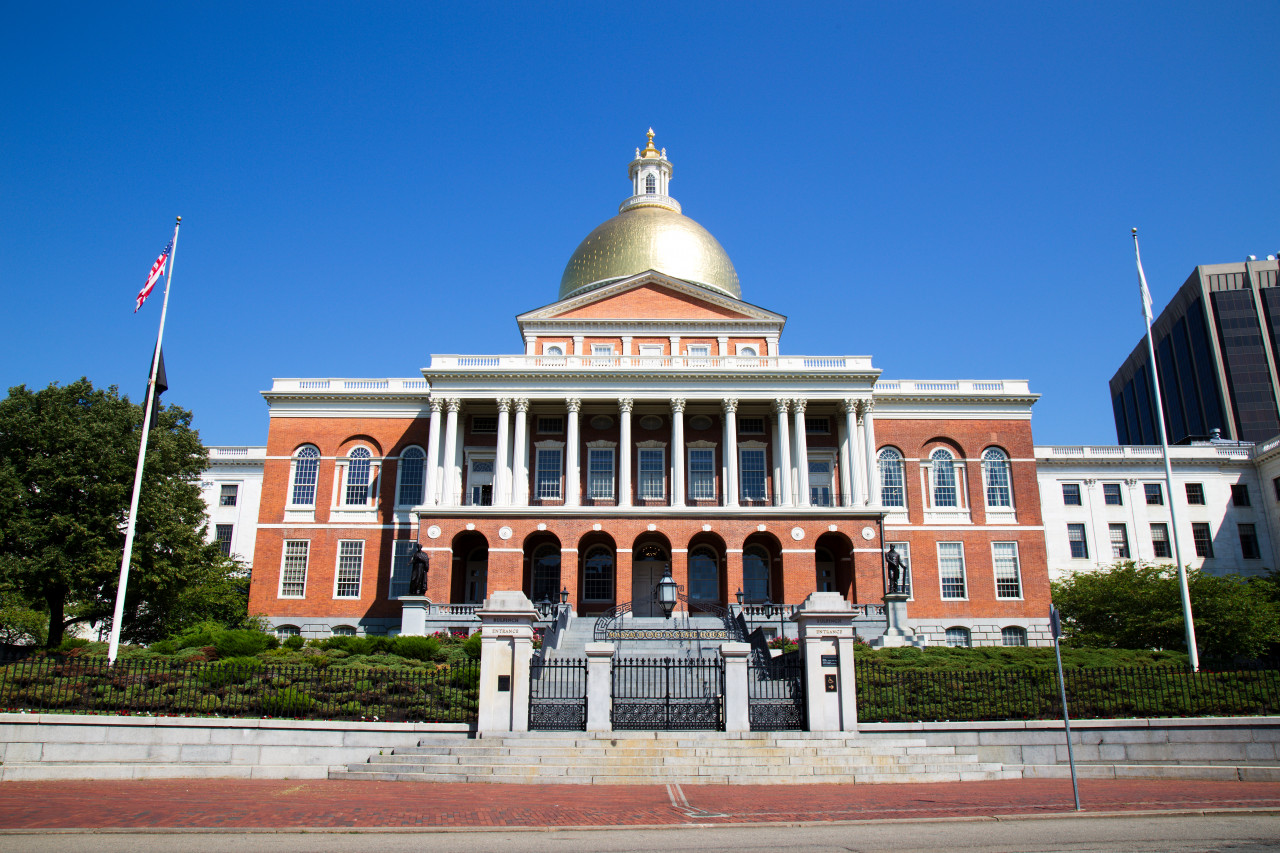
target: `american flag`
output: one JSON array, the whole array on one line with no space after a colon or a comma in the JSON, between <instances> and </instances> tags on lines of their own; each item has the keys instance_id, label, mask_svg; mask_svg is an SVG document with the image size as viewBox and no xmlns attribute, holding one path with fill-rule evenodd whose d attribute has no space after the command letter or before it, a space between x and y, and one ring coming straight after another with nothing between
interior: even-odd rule
<instances>
[{"instance_id":1,"label":"american flag","mask_svg":"<svg viewBox=\"0 0 1280 853\"><path fill-rule=\"evenodd\" d=\"M162 252L152 265L145 284L136 297L135 313L139 310L151 293L160 277L164 275L166 264L173 245L172 237Z\"/></svg>"}]
</instances>

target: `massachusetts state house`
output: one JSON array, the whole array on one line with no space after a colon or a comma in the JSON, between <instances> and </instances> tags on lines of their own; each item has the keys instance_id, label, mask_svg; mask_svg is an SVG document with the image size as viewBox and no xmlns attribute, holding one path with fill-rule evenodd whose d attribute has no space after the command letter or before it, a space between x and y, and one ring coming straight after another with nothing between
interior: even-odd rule
<instances>
[{"instance_id":1,"label":"massachusetts state house","mask_svg":"<svg viewBox=\"0 0 1280 853\"><path fill-rule=\"evenodd\" d=\"M737 272L722 247L670 194L673 165L650 135L629 165L630 191L615 215L590 232L568 259L555 302L516 316L522 345L511 355L434 355L419 377L395 379L277 379L265 394L271 412L249 609L286 634L395 633L401 624L398 597L408 591L410 556L420 545L431 559L426 596L459 623L493 590L522 590L534 601L566 599L579 615L599 613L629 602L637 616L657 613L652 590L668 566L692 609L702 603L797 604L813 591L836 591L855 604L880 604L886 591L883 553L892 545L908 564L909 622L933 644L1020 644L1045 642L1049 587L1030 419L1035 397L1024 380L886 380L867 355L784 355L785 316L744 301Z\"/></svg>"}]
</instances>

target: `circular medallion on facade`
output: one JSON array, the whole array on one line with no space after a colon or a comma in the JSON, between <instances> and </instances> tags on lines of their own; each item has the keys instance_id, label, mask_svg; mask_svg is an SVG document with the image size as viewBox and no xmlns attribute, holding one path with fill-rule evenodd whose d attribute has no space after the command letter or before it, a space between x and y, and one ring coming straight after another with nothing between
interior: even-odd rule
<instances>
[{"instance_id":1,"label":"circular medallion on facade","mask_svg":"<svg viewBox=\"0 0 1280 853\"><path fill-rule=\"evenodd\" d=\"M598 430L609 430L613 425L613 418L608 415L597 415L591 418L590 423L591 427Z\"/></svg>"},{"instance_id":2,"label":"circular medallion on facade","mask_svg":"<svg viewBox=\"0 0 1280 853\"><path fill-rule=\"evenodd\" d=\"M663 424L663 418L658 415L645 415L639 419L639 425L642 429L649 430L658 430L662 428Z\"/></svg>"},{"instance_id":3,"label":"circular medallion on facade","mask_svg":"<svg viewBox=\"0 0 1280 853\"><path fill-rule=\"evenodd\" d=\"M544 523L539 523L536 528L540 531L544 531L547 529L547 525Z\"/></svg>"},{"instance_id":4,"label":"circular medallion on facade","mask_svg":"<svg viewBox=\"0 0 1280 853\"><path fill-rule=\"evenodd\" d=\"M432 539L437 539L441 534L441 528L436 525L431 525L426 532L428 537Z\"/></svg>"},{"instance_id":5,"label":"circular medallion on facade","mask_svg":"<svg viewBox=\"0 0 1280 853\"><path fill-rule=\"evenodd\" d=\"M651 532L656 531L657 527L655 523L651 523L647 525L647 530Z\"/></svg>"},{"instance_id":6,"label":"circular medallion on facade","mask_svg":"<svg viewBox=\"0 0 1280 853\"><path fill-rule=\"evenodd\" d=\"M861 534L863 539L869 541L875 538L875 531L871 526L867 526L862 529Z\"/></svg>"},{"instance_id":7,"label":"circular medallion on facade","mask_svg":"<svg viewBox=\"0 0 1280 853\"><path fill-rule=\"evenodd\" d=\"M709 532L713 529L710 523L704 523L702 526L702 530L705 532Z\"/></svg>"},{"instance_id":8,"label":"circular medallion on facade","mask_svg":"<svg viewBox=\"0 0 1280 853\"><path fill-rule=\"evenodd\" d=\"M794 527L790 532L791 536L794 540L798 541L803 539L805 534L803 528L799 527Z\"/></svg>"},{"instance_id":9,"label":"circular medallion on facade","mask_svg":"<svg viewBox=\"0 0 1280 853\"><path fill-rule=\"evenodd\" d=\"M465 528L469 531L474 531L475 529L475 524L473 523L467 523Z\"/></svg>"},{"instance_id":10,"label":"circular medallion on facade","mask_svg":"<svg viewBox=\"0 0 1280 853\"><path fill-rule=\"evenodd\" d=\"M499 529L498 534L500 539L505 540L510 539L513 533L512 529L508 526L504 526Z\"/></svg>"},{"instance_id":11,"label":"circular medallion on facade","mask_svg":"<svg viewBox=\"0 0 1280 853\"><path fill-rule=\"evenodd\" d=\"M689 421L691 429L696 430L706 430L711 428L712 424L712 420L709 416L703 415L694 415Z\"/></svg>"}]
</instances>

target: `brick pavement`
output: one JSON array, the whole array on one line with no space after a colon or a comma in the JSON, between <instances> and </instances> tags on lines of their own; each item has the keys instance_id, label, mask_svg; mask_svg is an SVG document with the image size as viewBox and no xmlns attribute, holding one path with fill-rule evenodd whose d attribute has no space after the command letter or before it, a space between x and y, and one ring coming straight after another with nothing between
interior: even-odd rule
<instances>
[{"instance_id":1,"label":"brick pavement","mask_svg":"<svg viewBox=\"0 0 1280 853\"><path fill-rule=\"evenodd\" d=\"M651 826L949 818L1060 814L1073 812L1070 782L1063 780L1010 780L985 782L875 785L684 786L671 785L607 786L410 783L308 780L165 780L126 782L0 782L0 831L40 829L165 829L198 828L248 829L403 828L408 829ZM1081 802L1088 813L1247 809L1280 810L1280 783L1238 782L1082 780Z\"/></svg>"}]
</instances>

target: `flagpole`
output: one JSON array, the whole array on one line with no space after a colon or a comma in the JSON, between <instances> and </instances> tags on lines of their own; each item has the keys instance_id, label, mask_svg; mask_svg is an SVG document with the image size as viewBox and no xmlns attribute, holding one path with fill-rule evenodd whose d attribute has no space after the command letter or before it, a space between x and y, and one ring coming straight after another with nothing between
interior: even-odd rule
<instances>
[{"instance_id":1,"label":"flagpole","mask_svg":"<svg viewBox=\"0 0 1280 853\"><path fill-rule=\"evenodd\" d=\"M108 649L108 662L113 665L117 658L129 571L134 541L145 457L153 408L155 404L155 386L161 350L170 290L176 258L178 235L181 219L178 215L174 228L158 334L147 389L139 451L128 518L126 534Z\"/></svg>"},{"instance_id":2,"label":"flagpole","mask_svg":"<svg viewBox=\"0 0 1280 853\"><path fill-rule=\"evenodd\" d=\"M1190 665L1193 672L1199 671L1199 662L1188 581L1182 556L1170 458L1152 332L1151 300L1141 261L1136 228L1132 228L1132 234L1143 305L1143 312L1146 325L1146 337L1151 368L1152 379L1165 474L1166 485L1173 535L1174 554L1177 566L1181 600Z\"/></svg>"}]
</instances>

